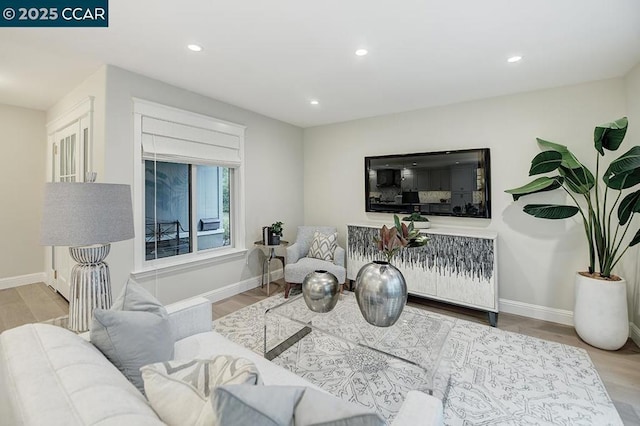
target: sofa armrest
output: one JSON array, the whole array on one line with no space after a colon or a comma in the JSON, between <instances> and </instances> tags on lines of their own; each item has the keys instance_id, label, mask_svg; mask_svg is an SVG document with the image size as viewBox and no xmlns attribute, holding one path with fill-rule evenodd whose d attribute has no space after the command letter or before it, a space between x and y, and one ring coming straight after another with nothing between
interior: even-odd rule
<instances>
[{"instance_id":1,"label":"sofa armrest","mask_svg":"<svg viewBox=\"0 0 640 426\"><path fill-rule=\"evenodd\" d=\"M345 265L345 258L346 256L345 249L337 245L334 251L334 259L333 263L340 266L344 267Z\"/></svg>"},{"instance_id":2,"label":"sofa armrest","mask_svg":"<svg viewBox=\"0 0 640 426\"><path fill-rule=\"evenodd\" d=\"M409 391L401 408L397 415L392 422L392 426L427 425L443 425L443 408L442 403L438 398L431 396L419 391Z\"/></svg>"},{"instance_id":3,"label":"sofa armrest","mask_svg":"<svg viewBox=\"0 0 640 426\"><path fill-rule=\"evenodd\" d=\"M192 335L212 330L212 303L208 299L201 297L194 298L181 301L166 306L172 330L176 341Z\"/></svg>"},{"instance_id":4,"label":"sofa armrest","mask_svg":"<svg viewBox=\"0 0 640 426\"><path fill-rule=\"evenodd\" d=\"M175 341L179 340L192 335L212 330L212 303L208 299L201 297L197 297L184 300L165 306L169 316L169 320ZM87 331L78 335L86 341L90 341L90 333Z\"/></svg>"},{"instance_id":5,"label":"sofa armrest","mask_svg":"<svg viewBox=\"0 0 640 426\"><path fill-rule=\"evenodd\" d=\"M301 252L302 247L298 242L286 247L286 260L287 264L292 264L297 262L303 255Z\"/></svg>"}]
</instances>

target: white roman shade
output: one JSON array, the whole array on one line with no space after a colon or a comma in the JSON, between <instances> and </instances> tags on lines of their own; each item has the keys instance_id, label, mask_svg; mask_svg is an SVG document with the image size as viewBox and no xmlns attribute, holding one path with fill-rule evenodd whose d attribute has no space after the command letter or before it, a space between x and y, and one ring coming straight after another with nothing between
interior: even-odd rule
<instances>
[{"instance_id":1,"label":"white roman shade","mask_svg":"<svg viewBox=\"0 0 640 426\"><path fill-rule=\"evenodd\" d=\"M239 167L242 161L241 138L238 134L237 127L213 120L209 123L202 123L202 127L188 125L151 117L142 116L142 159L179 163L214 165L235 168Z\"/></svg>"}]
</instances>

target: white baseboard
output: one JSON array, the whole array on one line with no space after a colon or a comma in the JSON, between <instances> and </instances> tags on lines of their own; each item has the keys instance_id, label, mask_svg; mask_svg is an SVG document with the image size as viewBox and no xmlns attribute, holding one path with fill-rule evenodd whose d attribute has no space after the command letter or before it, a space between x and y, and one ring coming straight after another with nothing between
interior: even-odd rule
<instances>
[{"instance_id":1,"label":"white baseboard","mask_svg":"<svg viewBox=\"0 0 640 426\"><path fill-rule=\"evenodd\" d=\"M19 276L10 277L6 278L0 278L0 289L6 289L20 286L30 284L41 282L46 283L46 274L43 272L39 273L36 273Z\"/></svg>"},{"instance_id":2,"label":"white baseboard","mask_svg":"<svg viewBox=\"0 0 640 426\"><path fill-rule=\"evenodd\" d=\"M572 311L553 308L505 299L499 299L499 311L537 319L549 321L573 326L573 313Z\"/></svg>"},{"instance_id":3,"label":"white baseboard","mask_svg":"<svg viewBox=\"0 0 640 426\"><path fill-rule=\"evenodd\" d=\"M259 275L258 277L254 277L232 284L199 295L196 297L203 297L209 300L213 303L233 296L243 292L257 287L261 285L261 278ZM279 269L271 272L271 277L272 281L283 277L283 270Z\"/></svg>"},{"instance_id":4,"label":"white baseboard","mask_svg":"<svg viewBox=\"0 0 640 426\"><path fill-rule=\"evenodd\" d=\"M640 327L636 326L634 323L630 323L630 336L633 341L640 347Z\"/></svg>"}]
</instances>

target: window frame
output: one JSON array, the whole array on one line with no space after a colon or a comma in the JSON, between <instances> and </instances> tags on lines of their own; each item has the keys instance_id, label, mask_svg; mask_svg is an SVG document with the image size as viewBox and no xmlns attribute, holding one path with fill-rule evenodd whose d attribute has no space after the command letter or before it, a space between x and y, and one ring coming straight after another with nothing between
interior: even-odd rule
<instances>
[{"instance_id":1,"label":"window frame","mask_svg":"<svg viewBox=\"0 0 640 426\"><path fill-rule=\"evenodd\" d=\"M169 272L241 258L246 255L244 180L244 135L246 127L235 123L133 97L134 133L134 171L133 194L134 226L135 231L134 244L134 275L139 278L145 277L145 273L162 271ZM230 224L231 246L202 250L169 257L146 260L145 237L145 168L143 154L143 117L162 120L185 126L217 132L239 138L238 154L240 158L239 165L233 167L223 162L219 164L208 162L198 163L196 159L184 157L183 163L193 165L214 165L230 168ZM195 182L191 182L190 197L194 197ZM195 220L193 212L190 213L191 228ZM197 239L197 231L192 236ZM192 200L191 208L195 207ZM171 160L157 160L167 162Z\"/></svg>"}]
</instances>

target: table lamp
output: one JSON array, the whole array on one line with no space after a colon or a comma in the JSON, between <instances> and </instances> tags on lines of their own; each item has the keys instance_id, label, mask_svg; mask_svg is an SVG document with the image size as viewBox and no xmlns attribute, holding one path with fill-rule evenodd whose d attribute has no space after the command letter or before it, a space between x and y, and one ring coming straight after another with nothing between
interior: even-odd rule
<instances>
[{"instance_id":1,"label":"table lamp","mask_svg":"<svg viewBox=\"0 0 640 426\"><path fill-rule=\"evenodd\" d=\"M134 238L132 205L129 185L96 183L47 183L45 187L43 217L41 229L41 244L53 246L69 246L70 255L77 264L72 268L69 307L69 329L76 331L88 331L94 308L111 308L112 299L109 268L104 261L110 250L110 243Z\"/></svg>"}]
</instances>

